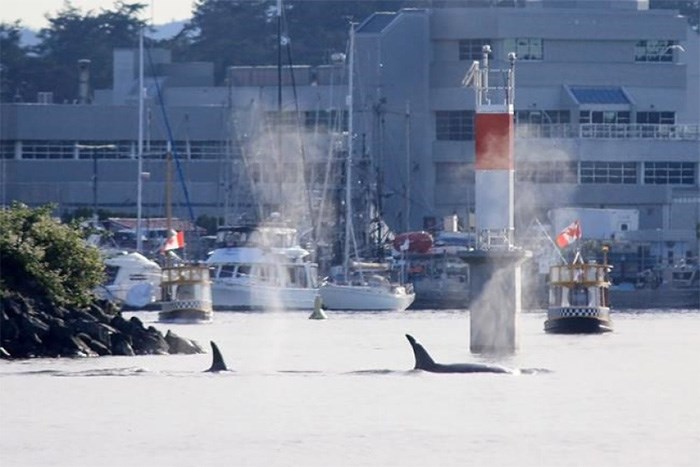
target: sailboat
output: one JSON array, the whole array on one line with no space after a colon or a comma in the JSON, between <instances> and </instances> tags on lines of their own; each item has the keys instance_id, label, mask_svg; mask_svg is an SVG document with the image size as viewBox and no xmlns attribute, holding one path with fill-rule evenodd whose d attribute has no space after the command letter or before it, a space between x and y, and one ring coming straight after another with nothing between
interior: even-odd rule
<instances>
[{"instance_id":1,"label":"sailboat","mask_svg":"<svg viewBox=\"0 0 700 467\"><path fill-rule=\"evenodd\" d=\"M330 310L366 311L404 311L414 302L415 296L411 286L391 282L387 276L390 267L381 263L365 263L352 261L350 254L350 245L353 234L352 219L352 192L353 124L353 85L355 28L351 22L348 69L348 136L345 185L345 234L342 271L323 282L319 290L323 308Z\"/></svg>"},{"instance_id":2,"label":"sailboat","mask_svg":"<svg viewBox=\"0 0 700 467\"><path fill-rule=\"evenodd\" d=\"M174 255L172 251L184 247L184 232L175 232L171 227L172 215L171 211L170 188L171 184L170 169L171 155L168 151L166 166L166 184L167 238L162 248L162 252L165 256L165 264L162 268L161 277L161 309L159 313L159 322L202 322L211 321L213 317L213 310L209 267L204 263L182 261Z\"/></svg>"}]
</instances>

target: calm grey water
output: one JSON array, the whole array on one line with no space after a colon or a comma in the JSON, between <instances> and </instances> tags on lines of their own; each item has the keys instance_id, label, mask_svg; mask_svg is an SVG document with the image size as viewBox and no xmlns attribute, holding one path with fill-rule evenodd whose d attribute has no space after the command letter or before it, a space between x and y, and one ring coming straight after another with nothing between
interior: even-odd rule
<instances>
[{"instance_id":1,"label":"calm grey water","mask_svg":"<svg viewBox=\"0 0 700 467\"><path fill-rule=\"evenodd\" d=\"M700 312L651 312L614 314L615 333L591 336L556 336L543 333L544 313L524 313L520 319L520 351L511 357L487 359L468 353L469 312L331 313L326 321L307 320L308 313L216 313L214 323L202 325L159 325L155 313L134 313L164 331L168 329L206 344L215 339L233 372L224 374L201 373L210 365L210 355L127 357L63 360L42 359L0 363L0 462L3 466L94 465L208 466L212 465L267 466L700 466ZM413 357L404 333L412 333L439 362L487 361L518 368L545 368L552 371L529 375L469 374L441 375L412 371Z\"/></svg>"}]
</instances>

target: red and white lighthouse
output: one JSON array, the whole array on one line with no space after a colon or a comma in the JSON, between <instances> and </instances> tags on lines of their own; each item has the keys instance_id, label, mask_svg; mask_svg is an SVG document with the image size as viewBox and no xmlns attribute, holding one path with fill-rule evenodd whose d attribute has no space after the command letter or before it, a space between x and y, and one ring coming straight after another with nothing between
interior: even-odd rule
<instances>
[{"instance_id":1,"label":"red and white lighthouse","mask_svg":"<svg viewBox=\"0 0 700 467\"><path fill-rule=\"evenodd\" d=\"M474 61L465 78L464 85L474 87L476 100L475 109L475 206L476 228L481 244L486 247L499 245L507 246L512 244L514 227L514 160L513 156L514 134L514 75L515 53L508 54L509 64L508 69L492 69L489 65L490 45L484 45L482 49L483 55L481 62Z\"/></svg>"}]
</instances>

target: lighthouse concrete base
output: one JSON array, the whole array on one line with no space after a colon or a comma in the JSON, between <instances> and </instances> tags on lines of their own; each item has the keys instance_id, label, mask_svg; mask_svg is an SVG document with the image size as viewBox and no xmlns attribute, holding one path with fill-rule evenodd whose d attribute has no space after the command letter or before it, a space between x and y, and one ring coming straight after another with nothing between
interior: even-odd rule
<instances>
[{"instance_id":1,"label":"lighthouse concrete base","mask_svg":"<svg viewBox=\"0 0 700 467\"><path fill-rule=\"evenodd\" d=\"M470 307L470 352L475 353L514 353L518 347L518 323L521 310L522 289L521 264L533 255L530 251L519 249L498 250L476 250L460 255L462 259L470 265L470 280L469 284L471 300Z\"/></svg>"}]
</instances>

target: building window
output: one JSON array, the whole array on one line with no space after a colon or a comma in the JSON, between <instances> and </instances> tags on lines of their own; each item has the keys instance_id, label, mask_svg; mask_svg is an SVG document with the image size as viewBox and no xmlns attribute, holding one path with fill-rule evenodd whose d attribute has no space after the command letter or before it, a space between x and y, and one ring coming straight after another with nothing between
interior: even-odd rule
<instances>
[{"instance_id":1,"label":"building window","mask_svg":"<svg viewBox=\"0 0 700 467\"><path fill-rule=\"evenodd\" d=\"M635 46L635 62L673 62L673 50L671 46L675 45L675 41L669 40L639 40Z\"/></svg>"},{"instance_id":2,"label":"building window","mask_svg":"<svg viewBox=\"0 0 700 467\"><path fill-rule=\"evenodd\" d=\"M635 184L637 181L637 164L633 162L616 162L594 161L581 162L581 184Z\"/></svg>"},{"instance_id":3,"label":"building window","mask_svg":"<svg viewBox=\"0 0 700 467\"><path fill-rule=\"evenodd\" d=\"M69 141L23 141L21 159L70 159L74 158L75 144Z\"/></svg>"},{"instance_id":4,"label":"building window","mask_svg":"<svg viewBox=\"0 0 700 467\"><path fill-rule=\"evenodd\" d=\"M271 128L275 128L279 125L283 127L297 127L300 122L300 117L298 112L294 111L284 111L280 112L274 111L269 111L271 112L266 112L265 117L267 125Z\"/></svg>"},{"instance_id":5,"label":"building window","mask_svg":"<svg viewBox=\"0 0 700 467\"><path fill-rule=\"evenodd\" d=\"M459 60L468 61L481 60L483 55L482 48L484 45L491 44L493 41L489 39L463 39L459 41Z\"/></svg>"},{"instance_id":6,"label":"building window","mask_svg":"<svg viewBox=\"0 0 700 467\"><path fill-rule=\"evenodd\" d=\"M348 129L347 111L341 110L321 110L317 111L304 111L304 125L308 128L324 127L328 129L339 129L342 131Z\"/></svg>"},{"instance_id":7,"label":"building window","mask_svg":"<svg viewBox=\"0 0 700 467\"><path fill-rule=\"evenodd\" d=\"M579 123L582 124L627 124L631 123L631 113L628 111L595 111L586 110L580 111L579 118Z\"/></svg>"},{"instance_id":8,"label":"building window","mask_svg":"<svg viewBox=\"0 0 700 467\"><path fill-rule=\"evenodd\" d=\"M504 42L504 49L505 55L511 52L515 52L517 59L523 61L528 61L543 60L543 40L539 38L516 38L514 39L506 39Z\"/></svg>"},{"instance_id":9,"label":"building window","mask_svg":"<svg viewBox=\"0 0 700 467\"><path fill-rule=\"evenodd\" d=\"M167 159L169 149L174 161L175 158L189 158L190 154L186 141L174 141L170 143L164 140L156 140L152 141L145 141L144 158L155 159Z\"/></svg>"},{"instance_id":10,"label":"building window","mask_svg":"<svg viewBox=\"0 0 700 467\"><path fill-rule=\"evenodd\" d=\"M473 184L475 179L473 164L454 162L441 162L435 164L435 185L456 184Z\"/></svg>"},{"instance_id":11,"label":"building window","mask_svg":"<svg viewBox=\"0 0 700 467\"><path fill-rule=\"evenodd\" d=\"M696 164L688 162L646 162L644 165L644 184L669 185L694 185L696 177Z\"/></svg>"},{"instance_id":12,"label":"building window","mask_svg":"<svg viewBox=\"0 0 700 467\"><path fill-rule=\"evenodd\" d=\"M659 112L661 111L651 111L647 112L636 112L636 123L643 124L668 124L672 125L675 124L675 112L667 111Z\"/></svg>"},{"instance_id":13,"label":"building window","mask_svg":"<svg viewBox=\"0 0 700 467\"><path fill-rule=\"evenodd\" d=\"M14 141L4 140L0 142L0 159L14 159L15 155L15 146L16 142Z\"/></svg>"},{"instance_id":14,"label":"building window","mask_svg":"<svg viewBox=\"0 0 700 467\"><path fill-rule=\"evenodd\" d=\"M521 124L566 124L570 123L570 111L546 110L522 110L516 112L516 123Z\"/></svg>"},{"instance_id":15,"label":"building window","mask_svg":"<svg viewBox=\"0 0 700 467\"><path fill-rule=\"evenodd\" d=\"M436 140L459 141L473 140L474 134L474 111L436 111Z\"/></svg>"},{"instance_id":16,"label":"building window","mask_svg":"<svg viewBox=\"0 0 700 467\"><path fill-rule=\"evenodd\" d=\"M541 183L567 183L576 184L578 180L577 167L576 162L566 161L546 161L544 162L518 163L515 172L518 181L522 182Z\"/></svg>"}]
</instances>

